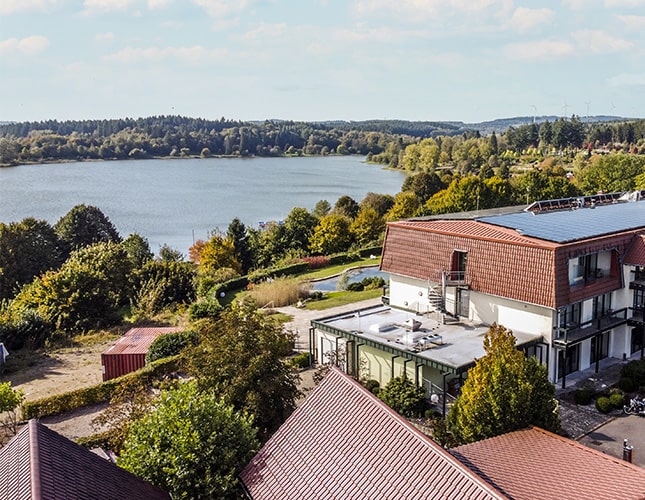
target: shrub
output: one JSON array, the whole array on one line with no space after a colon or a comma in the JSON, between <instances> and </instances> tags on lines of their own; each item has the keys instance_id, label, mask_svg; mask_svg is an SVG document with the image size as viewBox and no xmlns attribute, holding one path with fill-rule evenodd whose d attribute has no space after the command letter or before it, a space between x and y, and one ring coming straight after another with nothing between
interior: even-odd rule
<instances>
[{"instance_id":1,"label":"shrub","mask_svg":"<svg viewBox=\"0 0 645 500\"><path fill-rule=\"evenodd\" d=\"M317 269L326 267L330 264L330 260L328 256L313 256L309 257L305 257L300 260L307 263L310 269Z\"/></svg>"},{"instance_id":2,"label":"shrub","mask_svg":"<svg viewBox=\"0 0 645 500\"><path fill-rule=\"evenodd\" d=\"M308 352L304 352L293 357L290 361L294 368L301 369L308 368L311 366L310 353Z\"/></svg>"},{"instance_id":3,"label":"shrub","mask_svg":"<svg viewBox=\"0 0 645 500\"><path fill-rule=\"evenodd\" d=\"M218 318L220 313L224 309L216 298L210 298L212 299L195 302L189 307L189 319L194 320L208 318Z\"/></svg>"},{"instance_id":4,"label":"shrub","mask_svg":"<svg viewBox=\"0 0 645 500\"><path fill-rule=\"evenodd\" d=\"M425 388L416 386L404 376L392 378L384 388L379 391L378 397L395 411L405 417L417 417L421 415L425 407Z\"/></svg>"},{"instance_id":5,"label":"shrub","mask_svg":"<svg viewBox=\"0 0 645 500\"><path fill-rule=\"evenodd\" d=\"M366 389L372 393L376 394L379 392L380 388L380 383L376 380L372 379L368 379L364 384Z\"/></svg>"},{"instance_id":6,"label":"shrub","mask_svg":"<svg viewBox=\"0 0 645 500\"><path fill-rule=\"evenodd\" d=\"M365 287L364 286L361 282L356 282L354 283L350 283L346 286L346 290L354 292L363 291Z\"/></svg>"},{"instance_id":7,"label":"shrub","mask_svg":"<svg viewBox=\"0 0 645 500\"><path fill-rule=\"evenodd\" d=\"M612 405L609 398L604 396L600 396L602 397L597 398L595 403L596 409L602 413L609 413L612 409Z\"/></svg>"},{"instance_id":8,"label":"shrub","mask_svg":"<svg viewBox=\"0 0 645 500\"><path fill-rule=\"evenodd\" d=\"M179 354L181 350L187 346L194 333L189 331L184 332L179 332L162 335L156 338L150 346L146 355L145 360L146 364L165 358Z\"/></svg>"},{"instance_id":9,"label":"shrub","mask_svg":"<svg viewBox=\"0 0 645 500\"><path fill-rule=\"evenodd\" d=\"M614 393L609 396L609 400L611 405L613 408L622 409L622 408L624 404L624 399L623 395L618 393Z\"/></svg>"},{"instance_id":10,"label":"shrub","mask_svg":"<svg viewBox=\"0 0 645 500\"><path fill-rule=\"evenodd\" d=\"M595 392L591 388L587 387L583 387L576 390L574 394L574 399L577 405L589 405Z\"/></svg>"},{"instance_id":11,"label":"shrub","mask_svg":"<svg viewBox=\"0 0 645 500\"><path fill-rule=\"evenodd\" d=\"M621 376L618 382L618 387L625 392L632 392L635 388L635 386L633 380L629 377Z\"/></svg>"},{"instance_id":12,"label":"shrub","mask_svg":"<svg viewBox=\"0 0 645 500\"><path fill-rule=\"evenodd\" d=\"M645 385L645 360L635 360L630 362L623 366L620 373L621 377L626 377L631 378L634 385L634 389Z\"/></svg>"},{"instance_id":13,"label":"shrub","mask_svg":"<svg viewBox=\"0 0 645 500\"><path fill-rule=\"evenodd\" d=\"M308 296L308 299L313 300L321 300L325 298L325 294L321 291L317 290L313 291L311 291Z\"/></svg>"},{"instance_id":14,"label":"shrub","mask_svg":"<svg viewBox=\"0 0 645 500\"><path fill-rule=\"evenodd\" d=\"M381 288L385 285L385 281L382 277L378 276L372 277L367 277L362 280L361 283L366 290Z\"/></svg>"}]
</instances>

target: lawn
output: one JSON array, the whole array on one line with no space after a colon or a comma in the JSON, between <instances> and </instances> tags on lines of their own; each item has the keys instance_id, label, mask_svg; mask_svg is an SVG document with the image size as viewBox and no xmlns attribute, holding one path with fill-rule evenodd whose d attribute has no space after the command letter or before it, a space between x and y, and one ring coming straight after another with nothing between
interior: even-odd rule
<instances>
[{"instance_id":1,"label":"lawn","mask_svg":"<svg viewBox=\"0 0 645 500\"><path fill-rule=\"evenodd\" d=\"M303 281L326 278L337 275L348 269L365 266L376 266L380 264L380 255L376 258L366 258L346 264L341 264L320 269L298 275L297 278Z\"/></svg>"}]
</instances>

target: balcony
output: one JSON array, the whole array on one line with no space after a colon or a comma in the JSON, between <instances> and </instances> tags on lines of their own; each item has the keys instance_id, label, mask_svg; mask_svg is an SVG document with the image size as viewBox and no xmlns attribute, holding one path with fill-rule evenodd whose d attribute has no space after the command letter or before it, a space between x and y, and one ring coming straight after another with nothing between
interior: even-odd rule
<instances>
[{"instance_id":1,"label":"balcony","mask_svg":"<svg viewBox=\"0 0 645 500\"><path fill-rule=\"evenodd\" d=\"M645 325L645 306L642 305L637 307L631 308L632 314L629 320L629 324L633 326L640 326Z\"/></svg>"},{"instance_id":2,"label":"balcony","mask_svg":"<svg viewBox=\"0 0 645 500\"><path fill-rule=\"evenodd\" d=\"M621 325L627 322L628 307L617 310L608 312L603 316L583 323L567 325L566 327L555 327L554 332L553 345L566 347L574 345L603 332Z\"/></svg>"},{"instance_id":3,"label":"balcony","mask_svg":"<svg viewBox=\"0 0 645 500\"><path fill-rule=\"evenodd\" d=\"M443 271L443 276L444 286L468 286L470 281L466 271Z\"/></svg>"}]
</instances>

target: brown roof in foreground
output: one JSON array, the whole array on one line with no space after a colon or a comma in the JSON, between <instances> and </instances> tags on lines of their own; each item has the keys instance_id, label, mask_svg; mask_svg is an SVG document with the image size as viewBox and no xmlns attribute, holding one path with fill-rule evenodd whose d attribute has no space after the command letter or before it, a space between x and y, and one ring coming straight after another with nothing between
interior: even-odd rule
<instances>
[{"instance_id":1,"label":"brown roof in foreground","mask_svg":"<svg viewBox=\"0 0 645 500\"><path fill-rule=\"evenodd\" d=\"M528 428L455 448L451 453L496 488L515 500L538 500L542 499L575 500L585 499L604 500L641 500L645 498L645 469L594 450L579 443L538 428Z\"/></svg>"},{"instance_id":2,"label":"brown roof in foreground","mask_svg":"<svg viewBox=\"0 0 645 500\"><path fill-rule=\"evenodd\" d=\"M417 430L354 380L338 370L332 370L264 446L242 472L241 479L253 500L346 499L499 499L506 498L454 458L446 451Z\"/></svg>"},{"instance_id":3,"label":"brown roof in foreground","mask_svg":"<svg viewBox=\"0 0 645 500\"><path fill-rule=\"evenodd\" d=\"M122 499L143 500L170 499L167 493L71 441L34 420L30 420L9 443L0 449L0 498L4 500L48 500L52 499L69 500L117 500Z\"/></svg>"},{"instance_id":4,"label":"brown roof in foreground","mask_svg":"<svg viewBox=\"0 0 645 500\"><path fill-rule=\"evenodd\" d=\"M108 348L103 354L106 355L131 354L146 354L150 346L159 336L167 334L180 332L184 330L182 327L145 327L141 328L133 328L129 330L115 342L115 344Z\"/></svg>"}]
</instances>

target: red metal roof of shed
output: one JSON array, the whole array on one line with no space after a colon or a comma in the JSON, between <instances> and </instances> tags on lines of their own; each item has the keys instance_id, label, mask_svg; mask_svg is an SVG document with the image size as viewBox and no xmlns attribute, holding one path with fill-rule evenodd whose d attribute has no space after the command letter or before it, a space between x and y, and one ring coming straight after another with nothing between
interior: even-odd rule
<instances>
[{"instance_id":1,"label":"red metal roof of shed","mask_svg":"<svg viewBox=\"0 0 645 500\"><path fill-rule=\"evenodd\" d=\"M135 500L143 500L170 499L167 493L71 441L34 420L30 420L9 443L0 449L0 496L3 500L52 499L79 500L111 500L123 498Z\"/></svg>"},{"instance_id":2,"label":"red metal roof of shed","mask_svg":"<svg viewBox=\"0 0 645 500\"><path fill-rule=\"evenodd\" d=\"M115 344L102 353L104 355L133 354L146 354L150 346L156 338L162 335L171 333L180 332L184 328L176 327L147 327L145 328L134 328L127 331L122 337L117 340Z\"/></svg>"},{"instance_id":3,"label":"red metal roof of shed","mask_svg":"<svg viewBox=\"0 0 645 500\"><path fill-rule=\"evenodd\" d=\"M332 370L256 455L241 474L242 480L253 500L286 500L343 498L352 499L498 499L506 498L458 461L445 450L415 429L411 425L350 377L337 370Z\"/></svg>"}]
</instances>

